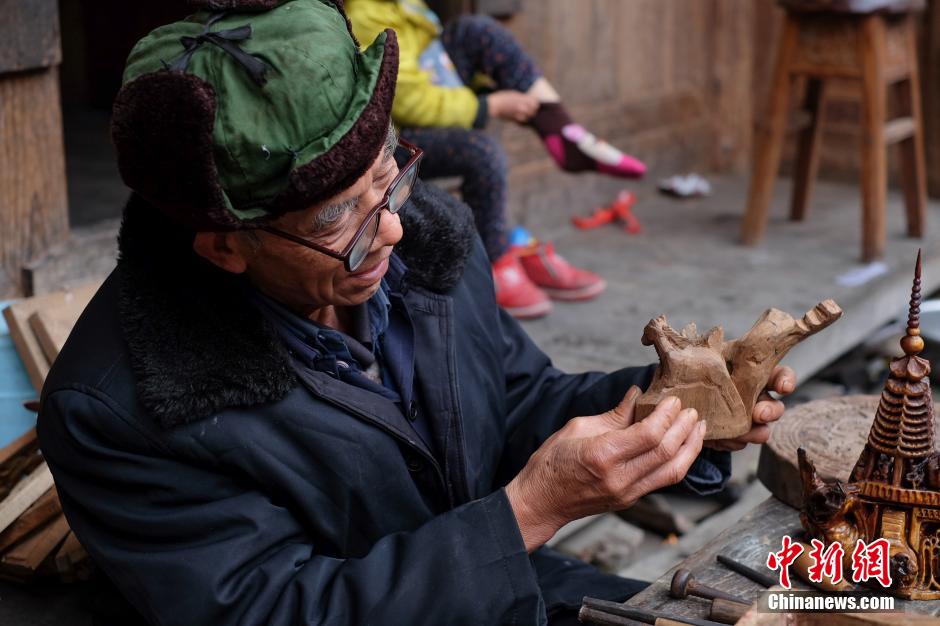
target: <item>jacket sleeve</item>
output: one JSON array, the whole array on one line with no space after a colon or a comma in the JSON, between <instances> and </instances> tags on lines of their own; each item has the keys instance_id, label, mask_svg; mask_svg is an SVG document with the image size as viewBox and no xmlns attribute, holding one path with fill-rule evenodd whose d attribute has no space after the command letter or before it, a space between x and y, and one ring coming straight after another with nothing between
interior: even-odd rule
<instances>
[{"instance_id":1,"label":"jacket sleeve","mask_svg":"<svg viewBox=\"0 0 940 626\"><path fill-rule=\"evenodd\" d=\"M335 558L324 554L316 538L309 535L280 494L258 489L222 458L211 456L204 462L183 461L128 417L113 400L93 389L59 389L45 398L38 428L43 450L54 476L68 521L87 550L128 599L153 624L273 625L318 624L537 624L545 615L536 577L503 490L433 518L415 530L385 536L360 558Z\"/></svg>"},{"instance_id":2,"label":"jacket sleeve","mask_svg":"<svg viewBox=\"0 0 940 626\"><path fill-rule=\"evenodd\" d=\"M479 114L480 103L477 94L468 87L446 87L433 84L430 75L420 68L418 60L422 50L418 49L419 43L414 36L409 36L409 26L395 22L401 15L393 10L378 10L373 3L360 3L349 5L348 14L355 36L361 44L368 44L386 28L392 28L399 36L399 66L392 112L393 119L399 127L456 127L469 128L480 125Z\"/></svg>"},{"instance_id":3,"label":"jacket sleeve","mask_svg":"<svg viewBox=\"0 0 940 626\"><path fill-rule=\"evenodd\" d=\"M645 390L649 386L656 368L652 365L625 368L608 374L594 372L567 374L554 367L548 357L534 343L517 321L500 308L499 325L503 348L503 361L506 374L507 426L509 437L499 473L499 484L504 485L519 472L533 452L553 433L575 416L601 414L617 405L633 384ZM677 486L680 490L704 496L722 490L731 474L730 453L705 448L694 463L684 480Z\"/></svg>"}]
</instances>

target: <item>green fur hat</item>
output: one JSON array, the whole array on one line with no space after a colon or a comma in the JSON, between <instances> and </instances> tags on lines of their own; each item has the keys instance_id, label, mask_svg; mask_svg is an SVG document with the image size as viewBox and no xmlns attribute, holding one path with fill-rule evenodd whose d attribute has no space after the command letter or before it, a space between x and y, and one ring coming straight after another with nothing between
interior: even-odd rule
<instances>
[{"instance_id":1,"label":"green fur hat","mask_svg":"<svg viewBox=\"0 0 940 626\"><path fill-rule=\"evenodd\" d=\"M398 64L397 40L393 31L387 29L362 53L352 34L340 0L200 0L194 3L202 10L181 21L158 28L139 41L128 58L123 85L113 105L112 132L121 175L127 185L175 221L196 230L233 230L315 204L351 186L373 163L386 140Z\"/></svg>"}]
</instances>

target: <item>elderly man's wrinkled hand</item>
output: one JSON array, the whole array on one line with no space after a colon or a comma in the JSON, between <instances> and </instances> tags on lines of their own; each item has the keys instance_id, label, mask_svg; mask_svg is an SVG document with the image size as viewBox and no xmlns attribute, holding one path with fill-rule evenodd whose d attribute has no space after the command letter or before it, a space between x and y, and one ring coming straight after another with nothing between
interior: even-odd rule
<instances>
[{"instance_id":1,"label":"elderly man's wrinkled hand","mask_svg":"<svg viewBox=\"0 0 940 626\"><path fill-rule=\"evenodd\" d=\"M780 419L784 412L784 404L769 395L770 390L782 396L790 393L796 388L796 377L794 372L791 368L783 366L777 366L772 373L766 390L759 397L752 413L752 427L749 432L736 438L712 440L706 442L705 446L716 450L733 451L741 450L750 443L761 444L766 443L770 436L771 424Z\"/></svg>"},{"instance_id":2,"label":"elderly man's wrinkled hand","mask_svg":"<svg viewBox=\"0 0 940 626\"><path fill-rule=\"evenodd\" d=\"M682 409L679 399L666 397L647 418L637 423L633 422L634 406L640 391L634 386L617 407L603 414L574 418L545 442L532 456L524 468L505 488L527 548L530 552L546 542L564 524L588 515L628 508L644 495L682 480L702 448L705 428L694 409Z\"/></svg>"}]
</instances>

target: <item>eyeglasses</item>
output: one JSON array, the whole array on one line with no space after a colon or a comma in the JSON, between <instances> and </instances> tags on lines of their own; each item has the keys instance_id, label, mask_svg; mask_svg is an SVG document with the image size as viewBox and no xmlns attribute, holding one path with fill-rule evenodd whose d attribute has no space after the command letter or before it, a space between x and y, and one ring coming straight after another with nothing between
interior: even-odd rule
<instances>
[{"instance_id":1,"label":"eyeglasses","mask_svg":"<svg viewBox=\"0 0 940 626\"><path fill-rule=\"evenodd\" d=\"M379 229L382 210L386 208L393 214L398 212L409 198L416 180L420 162L423 156L423 150L399 137L398 145L410 152L410 158L390 184L381 201L370 210L351 239L344 247L342 251L338 252L290 233L269 225L258 225L258 229L307 247L343 262L347 272L354 272L368 255Z\"/></svg>"}]
</instances>

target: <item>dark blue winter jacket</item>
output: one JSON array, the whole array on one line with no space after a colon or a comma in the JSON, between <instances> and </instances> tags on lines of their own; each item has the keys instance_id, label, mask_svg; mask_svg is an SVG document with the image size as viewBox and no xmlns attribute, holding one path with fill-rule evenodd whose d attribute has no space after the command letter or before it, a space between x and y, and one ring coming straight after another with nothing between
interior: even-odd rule
<instances>
[{"instance_id":1,"label":"dark blue winter jacket","mask_svg":"<svg viewBox=\"0 0 940 626\"><path fill-rule=\"evenodd\" d=\"M621 599L630 594L631 584L545 549L528 556L502 486L520 470L533 451L572 416L598 413L617 404L631 384L647 385L651 368L571 375L558 371L518 325L495 305L490 267L464 207L445 196L421 187L403 214L406 237L397 251L409 267L402 290L415 332L415 384L429 415L437 455L432 455L394 402L323 373L295 368L272 328L246 300L238 278L210 267L191 252L190 236L163 222L143 200L133 197L125 211L119 265L86 309L50 373L43 391L38 433L69 522L95 561L149 622L162 625L309 624L545 624L547 612L578 605L583 594ZM718 485L726 477L703 457L696 466L700 489Z\"/></svg>"}]
</instances>

